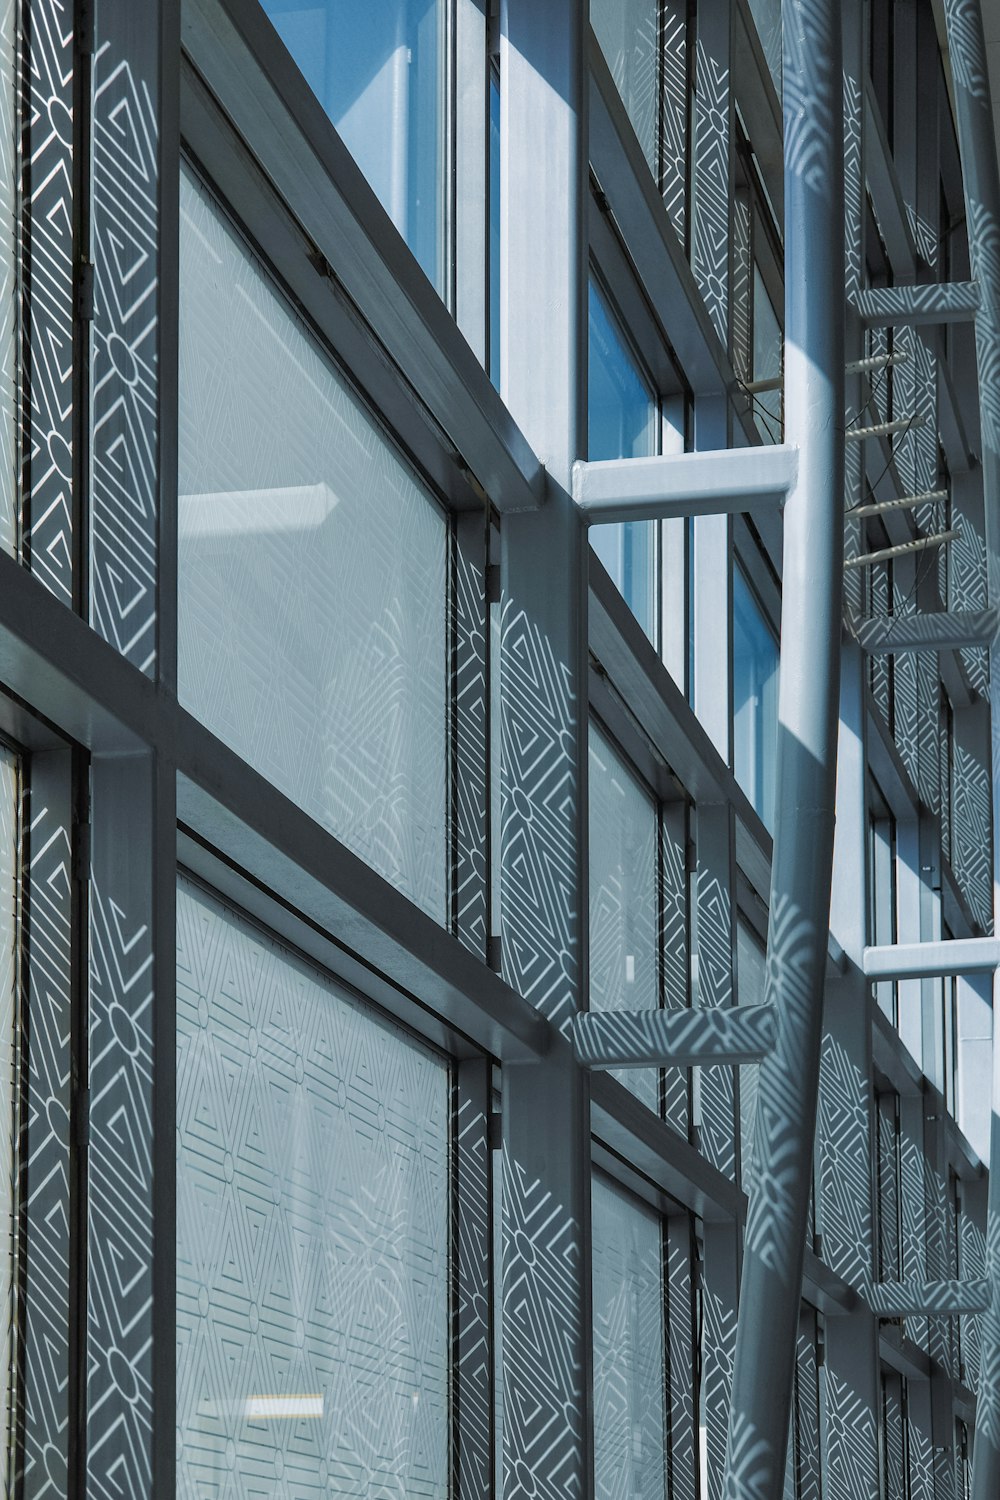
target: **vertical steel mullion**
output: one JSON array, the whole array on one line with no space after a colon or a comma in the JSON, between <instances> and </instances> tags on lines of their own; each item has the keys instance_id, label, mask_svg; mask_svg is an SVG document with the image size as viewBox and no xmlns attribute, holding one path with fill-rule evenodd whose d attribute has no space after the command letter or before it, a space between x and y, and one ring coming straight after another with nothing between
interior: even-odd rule
<instances>
[{"instance_id":1,"label":"vertical steel mullion","mask_svg":"<svg viewBox=\"0 0 1000 1500\"><path fill-rule=\"evenodd\" d=\"M779 1500L783 1486L818 1096L832 873L843 586L844 258L844 163L841 7L829 0L804 5L784 0L783 33L785 202L785 437L799 447L799 474L785 506L776 812L769 911L767 998L777 1009L778 1035L774 1050L761 1063L755 1139L755 1162L744 1248L726 1470L730 1493Z\"/></svg>"},{"instance_id":2,"label":"vertical steel mullion","mask_svg":"<svg viewBox=\"0 0 1000 1500\"><path fill-rule=\"evenodd\" d=\"M453 1253L455 1264L455 1322L453 1366L455 1470L455 1494L458 1500L494 1500L494 1384L492 1226L492 1168L489 1123L491 1110L491 1061L476 1057L456 1064L456 1126L454 1134L454 1163Z\"/></svg>"}]
</instances>

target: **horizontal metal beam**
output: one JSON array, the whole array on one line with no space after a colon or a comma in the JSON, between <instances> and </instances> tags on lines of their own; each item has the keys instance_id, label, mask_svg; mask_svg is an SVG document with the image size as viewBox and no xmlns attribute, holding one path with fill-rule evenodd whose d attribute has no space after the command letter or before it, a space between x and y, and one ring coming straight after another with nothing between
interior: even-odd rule
<instances>
[{"instance_id":1,"label":"horizontal metal beam","mask_svg":"<svg viewBox=\"0 0 1000 1500\"><path fill-rule=\"evenodd\" d=\"M573 475L573 496L588 523L634 521L726 513L740 513L766 506L781 507L797 472L798 450L790 445L764 445L696 453L575 463Z\"/></svg>"},{"instance_id":2,"label":"horizontal metal beam","mask_svg":"<svg viewBox=\"0 0 1000 1500\"><path fill-rule=\"evenodd\" d=\"M974 974L991 972L1000 965L1000 939L988 937L930 941L916 943L865 947L863 957L863 971L866 977L876 980L900 980Z\"/></svg>"},{"instance_id":3,"label":"horizontal metal beam","mask_svg":"<svg viewBox=\"0 0 1000 1500\"><path fill-rule=\"evenodd\" d=\"M917 538L910 541L856 556L845 560L845 568L859 568L871 566L884 561L945 545L958 538L962 534L956 528L944 532Z\"/></svg>"},{"instance_id":4,"label":"horizontal metal beam","mask_svg":"<svg viewBox=\"0 0 1000 1500\"><path fill-rule=\"evenodd\" d=\"M922 504L930 504L947 498L949 491L945 488L904 496L896 499L853 507L845 513L845 518L858 519L915 507Z\"/></svg>"},{"instance_id":5,"label":"horizontal metal beam","mask_svg":"<svg viewBox=\"0 0 1000 1500\"><path fill-rule=\"evenodd\" d=\"M997 633L998 617L995 607L976 611L943 611L929 614L895 615L880 617L853 617L850 621L852 632L864 650L871 655L905 653L924 650L941 651L977 646L989 646Z\"/></svg>"},{"instance_id":6,"label":"horizontal metal beam","mask_svg":"<svg viewBox=\"0 0 1000 1500\"><path fill-rule=\"evenodd\" d=\"M980 303L979 287L975 281L897 286L865 289L856 296L855 305L862 322L868 326L920 326L969 321L976 316Z\"/></svg>"},{"instance_id":7,"label":"horizontal metal beam","mask_svg":"<svg viewBox=\"0 0 1000 1500\"><path fill-rule=\"evenodd\" d=\"M987 1310L990 1304L990 1281L980 1280L900 1283L878 1283L872 1288L871 1301L872 1312L878 1318L894 1318L906 1316L946 1316L981 1313Z\"/></svg>"},{"instance_id":8,"label":"horizontal metal beam","mask_svg":"<svg viewBox=\"0 0 1000 1500\"><path fill-rule=\"evenodd\" d=\"M574 1022L574 1046L578 1063L593 1069L633 1068L668 1065L685 1067L701 1064L739 1064L759 1061L773 1047L777 1029L776 1015L772 1006L745 1006L696 1009L590 1012L578 1015Z\"/></svg>"}]
</instances>

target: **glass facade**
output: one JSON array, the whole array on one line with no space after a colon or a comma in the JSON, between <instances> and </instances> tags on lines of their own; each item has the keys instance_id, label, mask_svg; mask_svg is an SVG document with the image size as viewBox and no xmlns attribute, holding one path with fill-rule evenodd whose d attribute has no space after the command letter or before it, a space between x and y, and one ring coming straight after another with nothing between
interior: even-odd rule
<instances>
[{"instance_id":1,"label":"glass facade","mask_svg":"<svg viewBox=\"0 0 1000 1500\"><path fill-rule=\"evenodd\" d=\"M403 1494L423 1500L445 1500L449 1493L449 1069L444 1062L197 887L182 880L177 896L177 1380L179 1497L320 1494Z\"/></svg>"},{"instance_id":2,"label":"glass facade","mask_svg":"<svg viewBox=\"0 0 1000 1500\"><path fill-rule=\"evenodd\" d=\"M263 6L301 71L396 226L439 292L445 285L444 236L446 29L447 7L443 0L374 0L365 6L345 6L337 0L263 0Z\"/></svg>"},{"instance_id":3,"label":"glass facade","mask_svg":"<svg viewBox=\"0 0 1000 1500\"><path fill-rule=\"evenodd\" d=\"M733 710L734 722L733 751L734 774L767 828L773 828L774 812L778 693L778 645L740 567L733 569Z\"/></svg>"},{"instance_id":4,"label":"glass facade","mask_svg":"<svg viewBox=\"0 0 1000 1500\"><path fill-rule=\"evenodd\" d=\"M450 534L444 515L295 316L204 189L186 173L182 179L179 491L179 693L182 703L277 786L439 921L447 916L447 763L448 729L447 570Z\"/></svg>"},{"instance_id":5,"label":"glass facade","mask_svg":"<svg viewBox=\"0 0 1000 1500\"><path fill-rule=\"evenodd\" d=\"M599 1500L667 1500L667 1464L665 1324L662 1229L658 1216L610 1181L594 1176L591 1199L593 1256L595 1497Z\"/></svg>"},{"instance_id":6,"label":"glass facade","mask_svg":"<svg viewBox=\"0 0 1000 1500\"><path fill-rule=\"evenodd\" d=\"M591 281L589 296L588 453L590 460L651 456L658 450L657 402L602 291ZM595 525L588 530L590 543L648 636L656 640L656 522Z\"/></svg>"},{"instance_id":7,"label":"glass facade","mask_svg":"<svg viewBox=\"0 0 1000 1500\"><path fill-rule=\"evenodd\" d=\"M591 724L589 740L590 812L590 1008L594 1010L626 1010L655 1009L659 1006L658 943L657 807L604 735ZM619 1070L616 1076L652 1109L658 1110L658 1076L656 1070Z\"/></svg>"},{"instance_id":8,"label":"glass facade","mask_svg":"<svg viewBox=\"0 0 1000 1500\"><path fill-rule=\"evenodd\" d=\"M979 608L988 595L981 467L967 465L968 328L930 340L850 323L846 410L922 420L919 428L848 448L848 506L938 487L945 497L847 522L863 551L953 524L963 533L944 567L906 554L847 580L835 853L829 962L809 993L823 1028L815 1142L796 1130L798 1218L774 1250L778 1270L806 1251L780 1343L738 1284L780 1162L754 1160L763 1068L718 1063L706 1007L763 1004L768 927L779 981L788 907L771 912L780 617L794 627L781 517L770 507L590 529L573 501L582 463L608 461L616 476L651 456L782 438L783 241L806 279L801 214L781 221L785 176L775 95L778 7L769 0L372 0L183 0L183 28L137 25L135 0L99 0L92 52L82 0L0 0L0 1145L2 1491L24 1500L717 1500L726 1492L738 1328L795 1381L770 1438L789 1430L786 1497L954 1500L971 1482L977 1385L996 1354L988 1320L879 1319L871 1283L985 1275L993 1033L987 984L971 976L871 984L866 947L971 939L995 929L990 851L993 793L986 652L858 654L885 617ZM908 0L916 26L889 0L843 0L849 293L895 286L976 279L947 69L928 0ZM651 1018L659 1008L688 1048L683 1064L588 1074L573 1047L581 1011ZM790 897L814 890L809 840ZM810 313L835 332L837 299L814 298Z\"/></svg>"}]
</instances>

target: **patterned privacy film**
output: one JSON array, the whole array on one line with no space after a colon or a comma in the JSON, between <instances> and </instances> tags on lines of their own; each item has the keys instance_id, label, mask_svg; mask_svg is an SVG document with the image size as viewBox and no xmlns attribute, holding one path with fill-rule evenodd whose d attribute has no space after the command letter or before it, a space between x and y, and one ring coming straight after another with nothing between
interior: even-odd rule
<instances>
[{"instance_id":1,"label":"patterned privacy film","mask_svg":"<svg viewBox=\"0 0 1000 1500\"><path fill-rule=\"evenodd\" d=\"M427 912L444 922L447 897L447 701L446 580L449 539L445 517L325 357L205 192L185 174L181 192L179 403L179 691L182 702L251 764Z\"/></svg>"},{"instance_id":2,"label":"patterned privacy film","mask_svg":"<svg viewBox=\"0 0 1000 1500\"><path fill-rule=\"evenodd\" d=\"M16 272L17 138L16 0L0 0L0 548L13 554L17 546L17 490L18 462L16 394L17 386L17 280Z\"/></svg>"},{"instance_id":3,"label":"patterned privacy film","mask_svg":"<svg viewBox=\"0 0 1000 1500\"><path fill-rule=\"evenodd\" d=\"M659 1002L657 963L657 815L656 806L603 734L591 726L589 737L590 852L590 1009L599 1010L657 1009ZM658 1074L653 1069L615 1070L615 1075L653 1110L658 1110Z\"/></svg>"},{"instance_id":4,"label":"patterned privacy film","mask_svg":"<svg viewBox=\"0 0 1000 1500\"><path fill-rule=\"evenodd\" d=\"M18 867L19 858L18 775L16 759L0 746L0 1150L3 1164L0 1173L0 1224L3 1230L0 1246L0 1415L3 1425L0 1446L0 1491L10 1493L12 1391L10 1383L14 1335L14 1284L12 1250L16 1208L15 1047L18 984L17 939Z\"/></svg>"},{"instance_id":5,"label":"patterned privacy film","mask_svg":"<svg viewBox=\"0 0 1000 1500\"><path fill-rule=\"evenodd\" d=\"M658 0L590 0L590 19L654 178L658 178L658 118L659 70L657 63L659 46L658 29Z\"/></svg>"},{"instance_id":6,"label":"patterned privacy film","mask_svg":"<svg viewBox=\"0 0 1000 1500\"><path fill-rule=\"evenodd\" d=\"M592 1187L595 1493L598 1500L666 1500L665 1354L661 1219L619 1188L595 1176Z\"/></svg>"},{"instance_id":7,"label":"patterned privacy film","mask_svg":"<svg viewBox=\"0 0 1000 1500\"><path fill-rule=\"evenodd\" d=\"M764 1003L765 968L765 954L762 946L744 922L738 918L737 927L737 986L738 1002L742 1005L758 1005ZM752 1169L759 1063L743 1064L739 1070L741 1161L741 1182L745 1191L749 1191Z\"/></svg>"},{"instance_id":8,"label":"patterned privacy film","mask_svg":"<svg viewBox=\"0 0 1000 1500\"><path fill-rule=\"evenodd\" d=\"M177 1495L188 1500L341 1495L447 1500L449 1464L449 1069L444 1062L199 889L183 881L178 888L177 1107Z\"/></svg>"}]
</instances>

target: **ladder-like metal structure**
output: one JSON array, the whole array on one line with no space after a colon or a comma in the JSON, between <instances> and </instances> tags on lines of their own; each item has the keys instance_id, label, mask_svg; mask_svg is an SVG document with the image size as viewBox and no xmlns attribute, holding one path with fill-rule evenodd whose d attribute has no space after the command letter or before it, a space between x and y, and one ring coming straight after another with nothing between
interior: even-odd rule
<instances>
[{"instance_id":1,"label":"ladder-like metal structure","mask_svg":"<svg viewBox=\"0 0 1000 1500\"><path fill-rule=\"evenodd\" d=\"M592 1069L760 1062L754 1164L744 1248L724 1494L732 1500L780 1500L783 1490L816 1120L832 869L843 585L844 443L910 431L915 419L844 430L845 376L878 365L878 359L845 363L843 305L845 281L841 13L836 0L783 0L785 171L785 443L774 447L575 465L573 497L588 524L784 508L784 546L776 821L772 867L765 1004L734 1011L587 1013L575 1019L577 1062ZM1000 921L1000 654L997 647L1000 593L1000 192L979 0L946 0L973 277L970 282L854 290L853 316L864 327L912 327L976 321L988 575L986 609L851 620L854 636L868 655L988 646L992 729L994 932ZM984 1315L973 1469L973 1500L994 1500L1000 1492L1000 1170L989 1185L986 1277L980 1280L875 1284L870 1307L877 1317ZM871 981L992 973L1000 985L1000 938L867 947L861 967ZM945 492L931 491L855 508L857 517L934 502ZM1000 1163L1000 1050L995 1033L991 1158ZM886 556L951 542L950 531L886 550ZM881 553L850 559L855 568L883 560Z\"/></svg>"}]
</instances>

